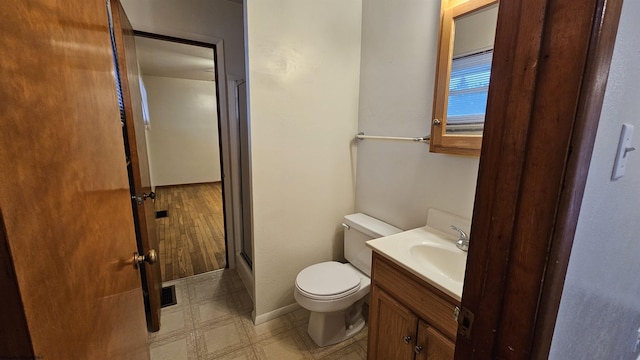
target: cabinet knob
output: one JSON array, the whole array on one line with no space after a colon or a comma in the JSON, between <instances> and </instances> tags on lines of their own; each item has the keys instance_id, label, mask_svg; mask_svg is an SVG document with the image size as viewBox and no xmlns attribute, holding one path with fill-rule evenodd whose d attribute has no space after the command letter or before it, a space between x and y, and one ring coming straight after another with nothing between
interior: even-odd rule
<instances>
[{"instance_id":1,"label":"cabinet knob","mask_svg":"<svg viewBox=\"0 0 640 360\"><path fill-rule=\"evenodd\" d=\"M423 348L422 346L418 345L416 345L414 349L414 350L416 354L420 354L422 352Z\"/></svg>"},{"instance_id":2,"label":"cabinet knob","mask_svg":"<svg viewBox=\"0 0 640 360\"><path fill-rule=\"evenodd\" d=\"M409 344L412 338L411 336L405 336L404 335L403 340L406 344Z\"/></svg>"}]
</instances>

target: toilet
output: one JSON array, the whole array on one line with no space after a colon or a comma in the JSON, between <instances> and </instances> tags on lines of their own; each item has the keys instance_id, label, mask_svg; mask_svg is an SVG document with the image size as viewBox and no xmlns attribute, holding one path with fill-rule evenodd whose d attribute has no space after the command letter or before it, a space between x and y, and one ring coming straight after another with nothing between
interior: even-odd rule
<instances>
[{"instance_id":1,"label":"toilet","mask_svg":"<svg viewBox=\"0 0 640 360\"><path fill-rule=\"evenodd\" d=\"M401 232L402 230L364 214L358 213L345 216L343 225L345 229L344 234L344 255L348 263L342 263L334 261L324 262L312 265L302 270L296 278L294 296L299 305L311 312L308 325L308 333L317 345L321 347L339 343L357 334L366 325L362 310L365 299L370 290L371 256L371 250L366 246L366 241L376 238L390 235Z\"/></svg>"}]
</instances>

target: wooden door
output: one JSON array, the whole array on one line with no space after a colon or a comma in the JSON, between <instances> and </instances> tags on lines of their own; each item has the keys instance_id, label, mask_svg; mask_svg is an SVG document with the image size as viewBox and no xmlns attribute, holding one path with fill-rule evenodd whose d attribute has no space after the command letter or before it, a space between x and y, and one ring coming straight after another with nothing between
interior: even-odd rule
<instances>
[{"instance_id":1,"label":"wooden door","mask_svg":"<svg viewBox=\"0 0 640 360\"><path fill-rule=\"evenodd\" d=\"M139 82L140 77L135 46L135 41L133 29L119 1L111 0L111 7L118 65L119 69L126 135L128 143L129 155L129 170L132 195L144 198L142 194L152 194L142 106L142 99ZM156 229L154 202L149 198L143 201L134 201L133 213L136 224L136 234L140 251L145 254L154 249L160 257L159 242ZM160 327L160 314L162 282L160 264L153 264L145 263L142 273L148 326L150 331L158 331Z\"/></svg>"},{"instance_id":2,"label":"wooden door","mask_svg":"<svg viewBox=\"0 0 640 360\"><path fill-rule=\"evenodd\" d=\"M417 316L375 285L372 289L371 300L368 348L368 360L381 359L395 359L400 360L404 359L408 360L414 358L414 350L418 320Z\"/></svg>"},{"instance_id":3,"label":"wooden door","mask_svg":"<svg viewBox=\"0 0 640 360\"><path fill-rule=\"evenodd\" d=\"M132 255L136 248L121 126L113 73L113 61L105 1L66 0L0 1L0 79L0 204L1 220L0 253L4 272L0 279L3 300L0 307L0 358L85 359L149 359L139 272L132 267Z\"/></svg>"},{"instance_id":4,"label":"wooden door","mask_svg":"<svg viewBox=\"0 0 640 360\"><path fill-rule=\"evenodd\" d=\"M622 0L522 0L500 2L492 69L474 209L462 302L462 308L476 315L469 335L457 335L455 357L460 360L479 359L547 359L583 193L604 94L622 4Z\"/></svg>"}]
</instances>

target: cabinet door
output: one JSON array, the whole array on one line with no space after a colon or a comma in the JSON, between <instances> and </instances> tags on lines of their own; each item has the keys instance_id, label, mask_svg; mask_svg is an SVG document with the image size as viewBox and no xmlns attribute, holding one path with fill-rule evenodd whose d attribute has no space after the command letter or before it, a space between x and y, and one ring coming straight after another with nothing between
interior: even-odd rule
<instances>
[{"instance_id":1,"label":"cabinet door","mask_svg":"<svg viewBox=\"0 0 640 360\"><path fill-rule=\"evenodd\" d=\"M378 359L385 360L387 359L409 360L414 358L414 348L418 322L418 318L409 310L379 288L374 286L371 293L370 326L368 349L368 360Z\"/></svg>"},{"instance_id":2,"label":"cabinet door","mask_svg":"<svg viewBox=\"0 0 640 360\"><path fill-rule=\"evenodd\" d=\"M416 352L416 360L453 360L454 358L455 344L441 333L420 319L418 330L418 338L416 348L417 349L421 348L421 350Z\"/></svg>"}]
</instances>

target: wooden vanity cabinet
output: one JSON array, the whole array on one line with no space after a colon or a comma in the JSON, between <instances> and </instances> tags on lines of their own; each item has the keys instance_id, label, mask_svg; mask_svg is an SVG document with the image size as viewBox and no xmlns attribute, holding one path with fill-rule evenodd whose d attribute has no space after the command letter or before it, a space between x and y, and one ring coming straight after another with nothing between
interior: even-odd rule
<instances>
[{"instance_id":1,"label":"wooden vanity cabinet","mask_svg":"<svg viewBox=\"0 0 640 360\"><path fill-rule=\"evenodd\" d=\"M453 360L457 327L454 317L454 310L458 302L395 264L374 252L373 259L371 297L370 301L368 345L367 358L371 360L405 359L430 360Z\"/></svg>"}]
</instances>

